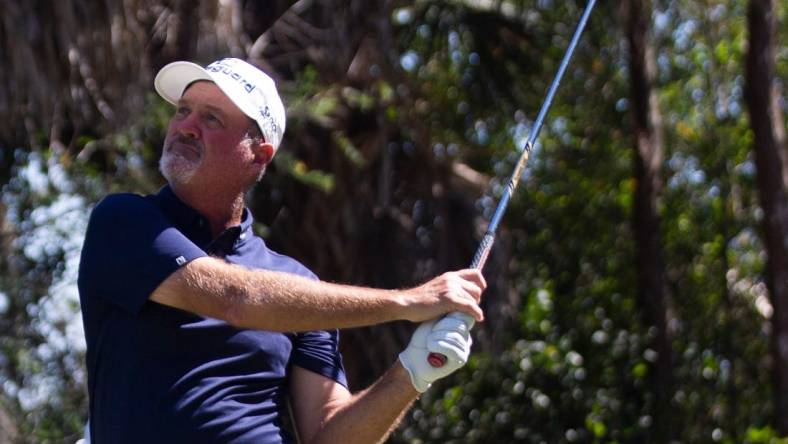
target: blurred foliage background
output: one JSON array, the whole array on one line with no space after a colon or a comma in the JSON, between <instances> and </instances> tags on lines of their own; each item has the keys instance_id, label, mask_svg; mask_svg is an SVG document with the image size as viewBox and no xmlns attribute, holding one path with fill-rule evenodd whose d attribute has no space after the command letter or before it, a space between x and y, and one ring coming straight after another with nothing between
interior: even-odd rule
<instances>
[{"instance_id":1,"label":"blurred foliage background","mask_svg":"<svg viewBox=\"0 0 788 444\"><path fill-rule=\"evenodd\" d=\"M586 2L543 0L266 0L64 0L0 1L0 269L0 443L72 443L81 435L87 411L84 341L75 282L81 243L90 209L105 194L116 191L153 192L163 184L156 163L171 109L152 92L152 78L159 67L178 58L204 63L226 56L244 57L275 77L289 112L283 148L248 201L260 224L254 228L275 248L302 261L324 279L391 288L409 286L441 272L467 266L517 158ZM788 147L786 143L788 2L784 0L624 0L598 3L551 110L485 271L490 286L483 301L488 321L475 329L476 344L470 365L424 394L391 439L393 443L596 443L685 442L761 443L788 442L788 196ZM343 350L353 388L362 388L388 368L408 339L413 325L394 323L343 332Z\"/></svg>"}]
</instances>

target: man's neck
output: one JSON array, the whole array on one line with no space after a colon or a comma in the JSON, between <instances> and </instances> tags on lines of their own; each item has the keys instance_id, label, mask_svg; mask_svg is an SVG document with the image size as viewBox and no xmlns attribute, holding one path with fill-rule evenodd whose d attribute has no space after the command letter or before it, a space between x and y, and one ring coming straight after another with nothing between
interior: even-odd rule
<instances>
[{"instance_id":1,"label":"man's neck","mask_svg":"<svg viewBox=\"0 0 788 444\"><path fill-rule=\"evenodd\" d=\"M170 186L178 198L195 210L208 220L211 228L212 239L216 239L221 232L230 227L239 225L243 216L244 202L243 193L230 193L223 195L215 190L208 192L201 192L186 186L179 186L171 183Z\"/></svg>"}]
</instances>

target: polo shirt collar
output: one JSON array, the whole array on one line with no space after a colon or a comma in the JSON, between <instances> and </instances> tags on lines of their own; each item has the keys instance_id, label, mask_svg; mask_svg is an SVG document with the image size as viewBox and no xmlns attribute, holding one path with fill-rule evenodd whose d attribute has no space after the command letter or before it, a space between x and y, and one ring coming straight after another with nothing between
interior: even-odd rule
<instances>
[{"instance_id":1,"label":"polo shirt collar","mask_svg":"<svg viewBox=\"0 0 788 444\"><path fill-rule=\"evenodd\" d=\"M223 256L233 252L244 243L251 239L252 233L253 218L249 208L244 208L240 225L230 227L221 232L218 237L212 241L208 248L209 252Z\"/></svg>"},{"instance_id":2,"label":"polo shirt collar","mask_svg":"<svg viewBox=\"0 0 788 444\"><path fill-rule=\"evenodd\" d=\"M162 209L172 221L174 225L196 244L211 254L217 254L223 256L232 252L253 237L253 228L254 220L251 211L244 207L240 225L225 229L215 240L211 240L210 225L205 217L182 201L174 192L169 184L166 184L155 196Z\"/></svg>"}]
</instances>

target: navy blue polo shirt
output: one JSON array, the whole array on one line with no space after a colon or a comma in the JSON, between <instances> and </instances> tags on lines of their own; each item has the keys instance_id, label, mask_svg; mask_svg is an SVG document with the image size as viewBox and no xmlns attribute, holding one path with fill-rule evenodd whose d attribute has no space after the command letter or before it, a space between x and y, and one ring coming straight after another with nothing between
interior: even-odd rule
<instances>
[{"instance_id":1,"label":"navy blue polo shirt","mask_svg":"<svg viewBox=\"0 0 788 444\"><path fill-rule=\"evenodd\" d=\"M87 362L90 402L91 434L94 443L269 443L292 442L291 434L283 428L289 369L293 364L347 385L335 330L290 334L236 328L220 320L200 316L150 301L149 296L170 274L193 259L209 255L248 267L282 271L317 279L312 272L293 259L269 250L262 239L252 234L253 215L245 208L241 225L227 229L212 241L208 220L178 199L168 185L155 195L113 194L103 199L92 211L82 252L78 282L87 346Z\"/></svg>"}]
</instances>

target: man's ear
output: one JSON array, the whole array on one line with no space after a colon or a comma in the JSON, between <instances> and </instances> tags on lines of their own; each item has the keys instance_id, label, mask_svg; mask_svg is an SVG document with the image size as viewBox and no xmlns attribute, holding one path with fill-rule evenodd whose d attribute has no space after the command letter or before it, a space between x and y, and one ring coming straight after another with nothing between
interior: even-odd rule
<instances>
[{"instance_id":1,"label":"man's ear","mask_svg":"<svg viewBox=\"0 0 788 444\"><path fill-rule=\"evenodd\" d=\"M274 155L275 151L273 145L267 142L260 141L253 143L251 149L254 156L254 164L259 164L265 166L270 163Z\"/></svg>"}]
</instances>

